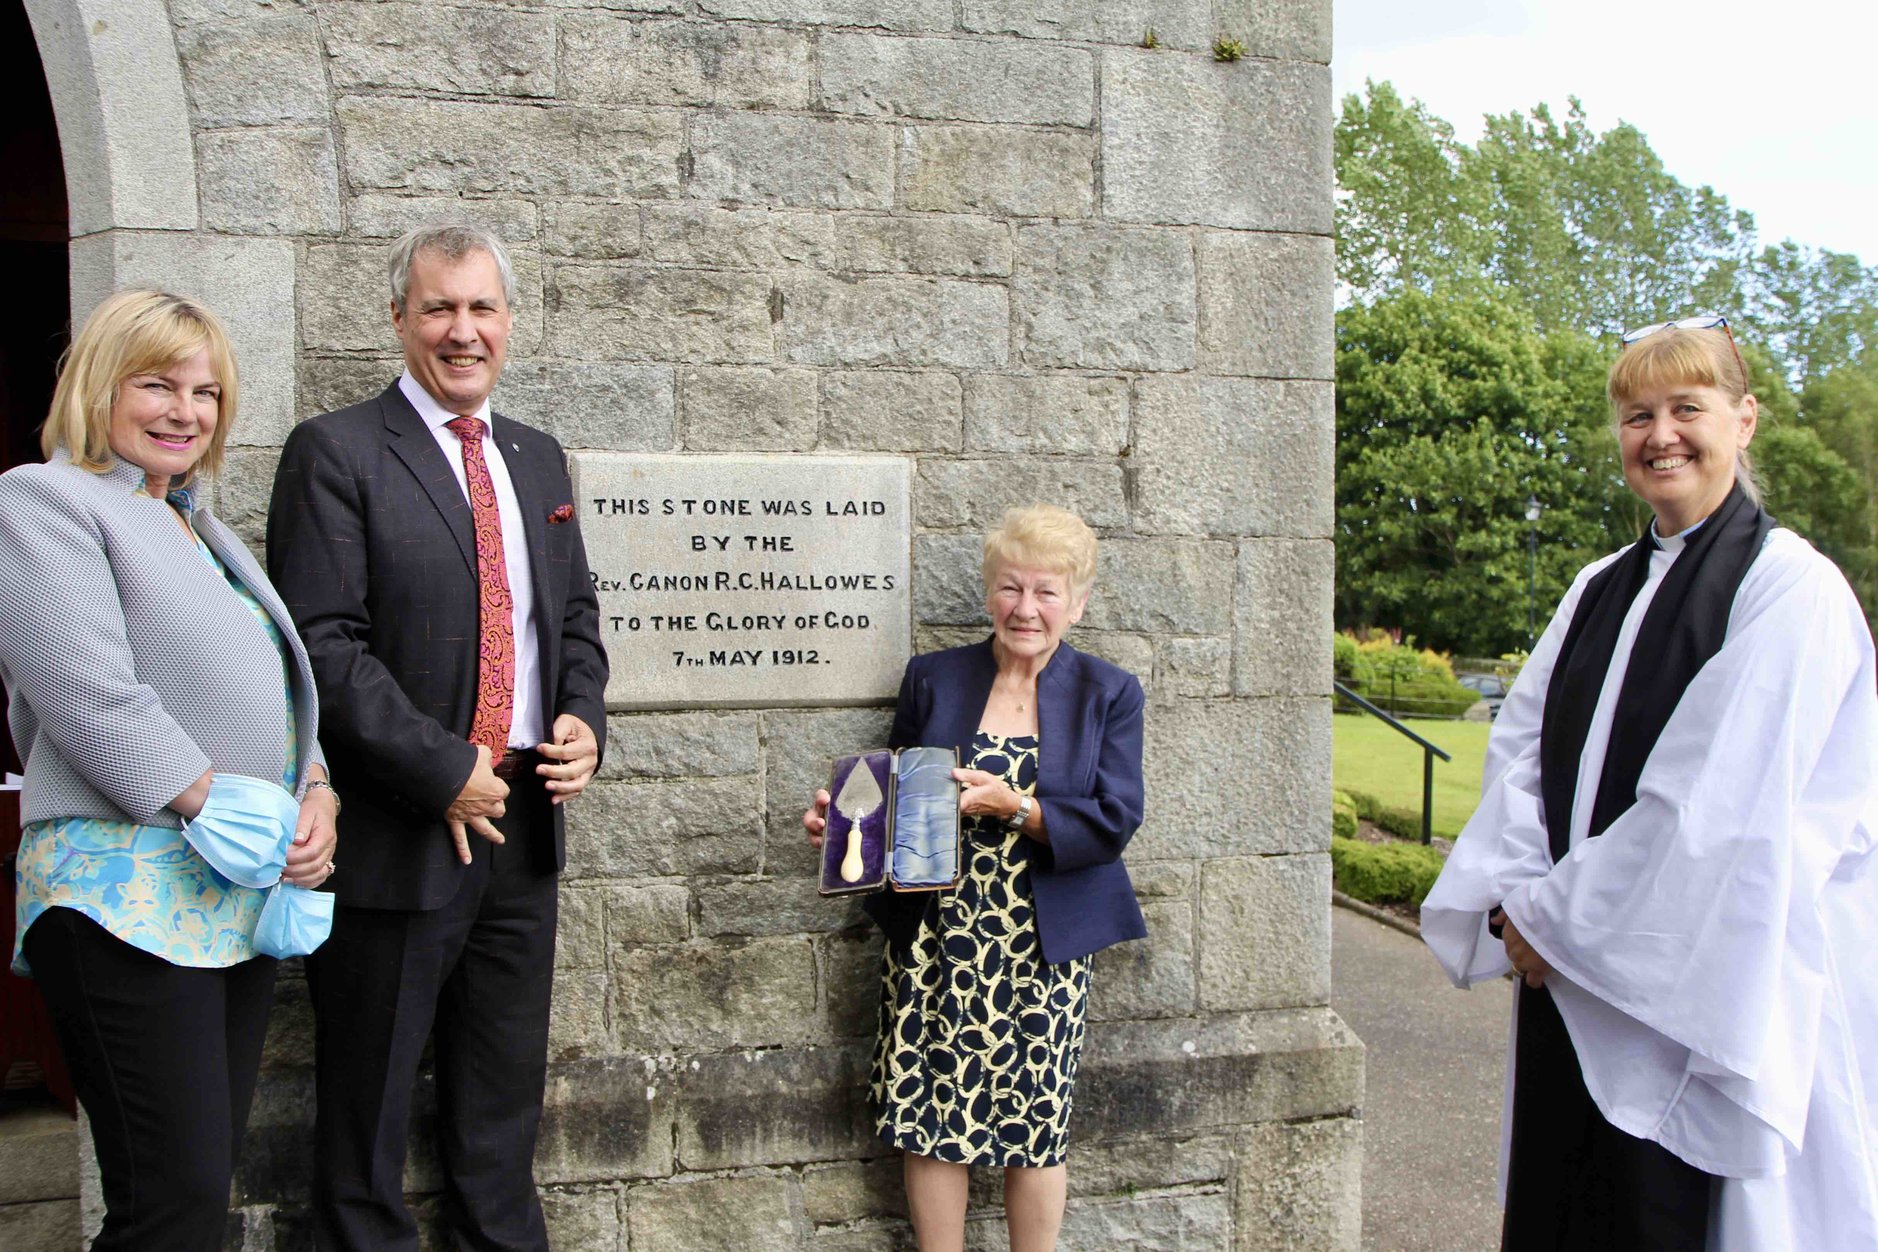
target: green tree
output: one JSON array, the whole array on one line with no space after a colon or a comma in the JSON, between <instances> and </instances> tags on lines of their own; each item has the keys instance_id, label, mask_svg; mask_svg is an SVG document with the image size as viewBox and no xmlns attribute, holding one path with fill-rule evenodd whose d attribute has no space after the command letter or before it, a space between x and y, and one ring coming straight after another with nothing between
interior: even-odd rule
<instances>
[{"instance_id":1,"label":"green tree","mask_svg":"<svg viewBox=\"0 0 1878 1252\"><path fill-rule=\"evenodd\" d=\"M1788 377L1803 389L1821 381L1831 372L1878 348L1878 267L1864 267L1854 255L1806 248L1789 241L1763 250L1746 273L1740 322L1781 361Z\"/></svg>"},{"instance_id":2,"label":"green tree","mask_svg":"<svg viewBox=\"0 0 1878 1252\"><path fill-rule=\"evenodd\" d=\"M1476 275L1487 242L1477 237L1485 206L1474 203L1476 190L1459 172L1467 148L1455 140L1452 127L1416 101L1404 102L1391 84L1370 82L1364 94L1346 96L1334 139L1339 198L1337 213L1337 264L1339 281L1363 297L1372 298L1406 289L1421 290L1471 274Z\"/></svg>"},{"instance_id":3,"label":"green tree","mask_svg":"<svg viewBox=\"0 0 1878 1252\"><path fill-rule=\"evenodd\" d=\"M1878 344L1878 269L1853 256L1787 242L1763 247L1751 217L1708 186L1688 187L1667 170L1642 133L1624 122L1598 133L1574 98L1561 118L1545 106L1487 118L1477 144L1461 143L1451 125L1382 81L1344 98L1336 134L1338 275L1353 301L1368 302L1409 288L1426 292L1448 282L1484 280L1500 285L1539 330L1567 329L1602 334L1700 311L1725 312L1745 341L1763 343L1793 386L1803 389Z\"/></svg>"},{"instance_id":4,"label":"green tree","mask_svg":"<svg viewBox=\"0 0 1878 1252\"><path fill-rule=\"evenodd\" d=\"M1765 506L1779 523L1805 536L1845 566L1844 538L1853 519L1868 502L1857 474L1844 458L1827 446L1815 429L1801 425L1768 424L1760 430L1751 447L1764 491Z\"/></svg>"},{"instance_id":5,"label":"green tree","mask_svg":"<svg viewBox=\"0 0 1878 1252\"><path fill-rule=\"evenodd\" d=\"M1756 240L1753 219L1708 187L1688 187L1669 173L1640 132L1624 124L1596 133L1574 99L1561 119L1544 107L1487 119L1478 144L1460 143L1450 125L1382 82L1345 98L1336 135L1338 276L1350 305L1338 314L1338 622L1402 627L1432 646L1490 655L1525 642L1525 499L1532 494L1544 505L1537 581L1542 614L1582 563L1635 537L1648 515L1623 486L1602 392L1618 329L1712 309L1728 314L1764 414L1756 451L1772 512L1840 563L1878 625L1878 270L1846 254Z\"/></svg>"},{"instance_id":6,"label":"green tree","mask_svg":"<svg viewBox=\"0 0 1878 1252\"><path fill-rule=\"evenodd\" d=\"M1801 398L1801 410L1808 432L1816 435L1823 448L1844 461L1853 479L1852 488L1830 507L1807 534L1841 566L1859 596L1874 630L1878 634L1878 348L1868 348L1856 361L1832 371L1806 389ZM1787 520L1776 507L1775 516Z\"/></svg>"},{"instance_id":7,"label":"green tree","mask_svg":"<svg viewBox=\"0 0 1878 1252\"><path fill-rule=\"evenodd\" d=\"M1389 83L1373 83L1344 99L1336 137L1339 278L1359 302L1456 281L1486 280L1506 287L1537 329L1610 332L1708 307L1734 310L1742 273L1754 257L1753 221L1708 187L1688 187L1669 174L1642 134L1625 123L1598 134L1575 99L1561 120L1546 107L1486 118L1482 139L1471 147L1455 139L1453 128L1416 101L1404 101Z\"/></svg>"},{"instance_id":8,"label":"green tree","mask_svg":"<svg viewBox=\"0 0 1878 1252\"><path fill-rule=\"evenodd\" d=\"M1573 98L1562 120L1542 104L1529 112L1487 117L1483 137L1462 163L1464 178L1483 185L1491 229L1482 233L1493 242L1484 271L1521 294L1538 328L1613 331L1670 317L1697 307L1730 307L1738 273L1749 257L1753 238L1752 218L1736 212L1709 186L1691 188L1670 175L1641 132L1623 123L1599 135L1588 124L1581 103Z\"/></svg>"},{"instance_id":9,"label":"green tree","mask_svg":"<svg viewBox=\"0 0 1878 1252\"><path fill-rule=\"evenodd\" d=\"M1634 537L1643 515L1622 484L1602 390L1604 355L1590 339L1563 331L1546 337L1531 329L1521 311L1484 286L1455 286L1427 294L1411 291L1338 313L1337 619L1341 626L1398 625L1423 645L1474 655L1497 655L1527 642L1527 499L1538 498L1544 510L1538 526L1537 615L1541 626L1580 565Z\"/></svg>"}]
</instances>

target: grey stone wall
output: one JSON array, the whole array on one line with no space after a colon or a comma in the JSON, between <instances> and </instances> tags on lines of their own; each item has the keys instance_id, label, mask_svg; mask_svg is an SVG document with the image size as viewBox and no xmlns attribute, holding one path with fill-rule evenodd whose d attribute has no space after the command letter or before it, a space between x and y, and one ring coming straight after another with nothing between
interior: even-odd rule
<instances>
[{"instance_id":1,"label":"grey stone wall","mask_svg":"<svg viewBox=\"0 0 1878 1252\"><path fill-rule=\"evenodd\" d=\"M515 247L522 293L500 406L583 450L901 453L914 459L915 645L924 649L980 636L977 536L1005 505L1046 497L1080 511L1104 536L1100 582L1075 642L1137 672L1148 690L1149 817L1129 853L1153 937L1101 955L1073 1135L1066 1248L1355 1248L1362 1048L1327 1007L1332 416L1329 0L455 0L169 0L177 75L117 45L113 20L149 25L149 4L30 0L73 167L78 311L116 283L163 282L201 293L230 316L243 355L245 405L219 507L258 542L276 448L292 421L376 391L397 371L380 266L387 238L436 213L472 213ZM910 1247L894 1161L871 1140L864 1096L879 947L852 906L817 899L797 817L830 756L883 738L884 709L620 714L603 776L573 812L540 1178L557 1247L608 1250ZM303 1248L311 1050L303 983L284 980L229 1246ZM156 204L123 182L144 177L132 153L171 152L194 177ZM971 1246L1003 1246L993 1178L975 1194ZM408 1187L434 1212L435 1160L418 1127ZM1216 64L1206 49L1218 33L1246 41L1247 60Z\"/></svg>"}]
</instances>

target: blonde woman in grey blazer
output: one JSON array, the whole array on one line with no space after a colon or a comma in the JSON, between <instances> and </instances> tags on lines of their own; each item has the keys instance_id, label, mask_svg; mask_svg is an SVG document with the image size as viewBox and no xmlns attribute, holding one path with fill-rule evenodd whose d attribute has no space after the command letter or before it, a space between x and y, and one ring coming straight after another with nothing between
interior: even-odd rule
<instances>
[{"instance_id":1,"label":"blonde woman in grey blazer","mask_svg":"<svg viewBox=\"0 0 1878 1252\"><path fill-rule=\"evenodd\" d=\"M181 827L221 817L229 791L268 784L281 837L299 799L284 880L316 887L332 874L337 805L317 742L318 705L306 656L288 615L257 562L197 497L198 474L216 471L236 408L237 376L227 334L201 304L164 293L133 290L109 298L92 315L67 354L41 441L48 461L0 474L0 676L7 686L11 732L25 762L24 827L17 865L16 970L38 979L95 1138L108 1214L94 1248L202 1252L220 1247L232 1171L254 1089L276 963L253 946L265 892L229 881L198 854Z\"/></svg>"}]
</instances>

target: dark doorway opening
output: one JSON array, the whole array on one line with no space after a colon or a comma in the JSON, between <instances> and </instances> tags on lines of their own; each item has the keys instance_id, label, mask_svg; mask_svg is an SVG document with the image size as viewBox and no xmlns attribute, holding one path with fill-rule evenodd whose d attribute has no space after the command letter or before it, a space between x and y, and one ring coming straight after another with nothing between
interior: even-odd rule
<instances>
[{"instance_id":1,"label":"dark doorway opening","mask_svg":"<svg viewBox=\"0 0 1878 1252\"><path fill-rule=\"evenodd\" d=\"M36 40L21 0L0 0L0 193L0 274L6 282L9 330L0 330L0 470L41 459L37 436L49 405L59 358L69 340L70 305L68 256L69 216L59 135ZM14 917L14 857L20 838L19 791L0 791L0 980L0 1110L53 1097L71 1111L73 1093L34 984L4 971L12 956ZM0 723L0 767L13 773L21 768L7 729Z\"/></svg>"},{"instance_id":2,"label":"dark doorway opening","mask_svg":"<svg viewBox=\"0 0 1878 1252\"><path fill-rule=\"evenodd\" d=\"M0 333L0 470L41 459L37 435L50 401L59 356L69 339L68 210L60 144L54 115L34 36L21 0L0 0L0 116L6 120L0 135L0 269L9 290L11 331ZM12 772L20 767L9 736L0 728L0 765Z\"/></svg>"},{"instance_id":3,"label":"dark doorway opening","mask_svg":"<svg viewBox=\"0 0 1878 1252\"><path fill-rule=\"evenodd\" d=\"M58 359L69 337L68 208L58 132L35 39L21 0L0 0L0 116L6 119L0 139L0 268L10 292L12 330L0 335L0 412L5 416L0 469L40 459L36 434L48 408Z\"/></svg>"}]
</instances>

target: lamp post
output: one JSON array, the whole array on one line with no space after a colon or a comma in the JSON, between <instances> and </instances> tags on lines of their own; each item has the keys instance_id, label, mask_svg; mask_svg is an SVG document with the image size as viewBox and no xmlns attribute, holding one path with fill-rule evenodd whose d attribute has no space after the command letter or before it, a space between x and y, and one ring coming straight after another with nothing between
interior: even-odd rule
<instances>
[{"instance_id":1,"label":"lamp post","mask_svg":"<svg viewBox=\"0 0 1878 1252\"><path fill-rule=\"evenodd\" d=\"M1536 526L1543 508L1535 496L1529 496L1525 514L1529 527L1528 632L1528 652L1536 644Z\"/></svg>"}]
</instances>

